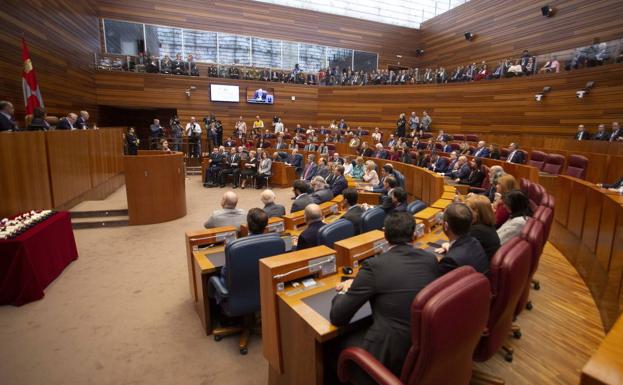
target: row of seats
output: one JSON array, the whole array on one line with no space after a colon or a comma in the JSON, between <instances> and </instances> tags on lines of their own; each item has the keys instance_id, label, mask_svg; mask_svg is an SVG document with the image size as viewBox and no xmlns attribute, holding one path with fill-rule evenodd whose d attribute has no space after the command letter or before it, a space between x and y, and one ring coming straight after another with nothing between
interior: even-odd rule
<instances>
[{"instance_id":1,"label":"row of seats","mask_svg":"<svg viewBox=\"0 0 623 385\"><path fill-rule=\"evenodd\" d=\"M396 377L365 350L358 348L347 348L339 357L338 374L342 382L355 382L354 366L363 370L379 384L388 385L426 383L451 384L467 384L474 378L488 383L503 384L503 380L478 372L472 373L472 361L485 362L501 349L506 350L506 359L511 362L513 351L503 345L513 329L513 321L529 303L530 285L548 236L553 220L554 199L541 185L531 183L527 180L522 180L522 188L537 208L532 218L528 221L521 234L503 245L492 258L488 280L470 267L459 268L438 279L421 291L412 303L411 313L412 346L405 361L400 380ZM515 328L515 338L521 337L521 333Z\"/></svg>"},{"instance_id":2,"label":"row of seats","mask_svg":"<svg viewBox=\"0 0 623 385\"><path fill-rule=\"evenodd\" d=\"M588 158L581 155L570 155L567 159L565 156L558 154L547 154L544 152L535 150L530 153L530 158L526 164L535 167L541 171L549 174L558 175L562 172L566 160L567 166L565 174L571 176L581 179L585 179L588 165Z\"/></svg>"}]
</instances>

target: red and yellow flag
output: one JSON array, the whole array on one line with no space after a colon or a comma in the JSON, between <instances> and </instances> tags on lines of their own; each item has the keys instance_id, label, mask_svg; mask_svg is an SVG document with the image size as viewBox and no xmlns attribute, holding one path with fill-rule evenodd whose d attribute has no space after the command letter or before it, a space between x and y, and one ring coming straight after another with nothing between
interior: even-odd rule
<instances>
[{"instance_id":1,"label":"red and yellow flag","mask_svg":"<svg viewBox=\"0 0 623 385\"><path fill-rule=\"evenodd\" d=\"M23 68L22 79L25 107L25 111L27 115L33 114L34 108L37 107L44 107L42 96L37 82L35 72L30 57L29 51L25 39L22 37L22 54Z\"/></svg>"}]
</instances>

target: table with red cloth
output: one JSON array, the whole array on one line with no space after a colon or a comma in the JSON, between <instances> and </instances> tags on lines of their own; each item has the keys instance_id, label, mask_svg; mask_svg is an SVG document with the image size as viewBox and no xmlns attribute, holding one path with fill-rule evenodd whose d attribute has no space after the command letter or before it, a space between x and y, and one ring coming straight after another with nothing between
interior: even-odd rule
<instances>
[{"instance_id":1,"label":"table with red cloth","mask_svg":"<svg viewBox=\"0 0 623 385\"><path fill-rule=\"evenodd\" d=\"M5 240L0 240L0 305L10 304L18 306L40 299L44 296L44 290L70 263L78 258L78 253L72 229L69 212L58 212L13 239Z\"/></svg>"}]
</instances>

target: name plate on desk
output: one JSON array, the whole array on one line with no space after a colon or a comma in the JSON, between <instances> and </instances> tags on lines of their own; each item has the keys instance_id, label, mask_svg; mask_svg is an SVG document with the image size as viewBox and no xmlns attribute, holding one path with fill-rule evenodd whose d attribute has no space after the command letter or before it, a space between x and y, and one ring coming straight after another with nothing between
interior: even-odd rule
<instances>
[{"instance_id":1,"label":"name plate on desk","mask_svg":"<svg viewBox=\"0 0 623 385\"><path fill-rule=\"evenodd\" d=\"M285 226L283 221L281 221L276 223L268 225L268 232L272 232L281 233L285 231Z\"/></svg>"},{"instance_id":2,"label":"name plate on desk","mask_svg":"<svg viewBox=\"0 0 623 385\"><path fill-rule=\"evenodd\" d=\"M320 272L320 276L323 276L337 272L336 271L336 260L335 255L330 255L319 258L313 259L308 261L309 272L312 273Z\"/></svg>"},{"instance_id":3,"label":"name plate on desk","mask_svg":"<svg viewBox=\"0 0 623 385\"><path fill-rule=\"evenodd\" d=\"M230 232L227 232L216 234L216 241L219 242L225 241L226 242L230 242L236 239L236 232L234 231Z\"/></svg>"}]
</instances>

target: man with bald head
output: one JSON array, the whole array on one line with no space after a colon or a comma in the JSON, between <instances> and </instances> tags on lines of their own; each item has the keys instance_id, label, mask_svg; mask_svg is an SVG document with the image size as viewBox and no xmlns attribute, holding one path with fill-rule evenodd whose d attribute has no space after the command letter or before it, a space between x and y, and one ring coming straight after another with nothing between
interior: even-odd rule
<instances>
[{"instance_id":1,"label":"man with bald head","mask_svg":"<svg viewBox=\"0 0 623 385\"><path fill-rule=\"evenodd\" d=\"M275 203L275 194L272 190L266 189L261 194L261 200L264 205L263 209L269 217L281 217L285 215L285 206Z\"/></svg>"},{"instance_id":2,"label":"man with bald head","mask_svg":"<svg viewBox=\"0 0 623 385\"><path fill-rule=\"evenodd\" d=\"M57 130L74 130L76 129L75 125L78 117L77 114L73 113L69 113L66 117L60 119L56 127Z\"/></svg>"},{"instance_id":3,"label":"man with bald head","mask_svg":"<svg viewBox=\"0 0 623 385\"><path fill-rule=\"evenodd\" d=\"M212 215L204 225L205 228L213 228L227 226L233 226L240 230L240 225L246 221L246 213L244 210L236 208L238 201L237 195L232 191L228 191L223 194L221 202L222 209L214 211Z\"/></svg>"},{"instance_id":4,"label":"man with bald head","mask_svg":"<svg viewBox=\"0 0 623 385\"><path fill-rule=\"evenodd\" d=\"M317 236L319 231L325 224L323 221L323 216L321 208L316 204L309 204L305 209L304 215L307 228L299 235L297 246L297 250L300 250L317 246L318 242Z\"/></svg>"},{"instance_id":5,"label":"man with bald head","mask_svg":"<svg viewBox=\"0 0 623 385\"><path fill-rule=\"evenodd\" d=\"M486 145L486 142L482 140L478 142L477 149L475 150L474 157L488 158L490 154L490 152Z\"/></svg>"},{"instance_id":6,"label":"man with bald head","mask_svg":"<svg viewBox=\"0 0 623 385\"><path fill-rule=\"evenodd\" d=\"M88 127L89 113L84 110L79 112L80 116L77 119L75 125L77 129L83 129L81 130L88 129Z\"/></svg>"},{"instance_id":7,"label":"man with bald head","mask_svg":"<svg viewBox=\"0 0 623 385\"><path fill-rule=\"evenodd\" d=\"M471 171L467 158L464 154L458 157L457 163L454 169L450 173L450 177L456 181L457 180L466 179L469 175Z\"/></svg>"}]
</instances>

